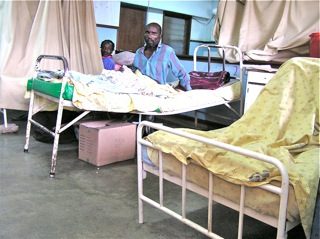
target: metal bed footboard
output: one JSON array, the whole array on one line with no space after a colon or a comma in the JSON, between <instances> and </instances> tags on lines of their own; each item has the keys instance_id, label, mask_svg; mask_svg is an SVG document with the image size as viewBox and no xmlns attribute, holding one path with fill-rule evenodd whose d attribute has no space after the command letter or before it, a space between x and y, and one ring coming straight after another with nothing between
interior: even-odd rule
<instances>
[{"instance_id":1,"label":"metal bed footboard","mask_svg":"<svg viewBox=\"0 0 320 239\"><path fill-rule=\"evenodd\" d=\"M291 229L294 225L290 225L286 223L286 218L288 198L289 184L288 172L282 163L275 158L235 146L224 143L211 139L206 138L161 125L145 121L142 121L139 125L137 131L137 157L138 179L138 195L139 217L139 223L143 223L143 203L147 203L155 207L195 229L211 238L223 238L212 231L212 204L213 200L239 211L238 239L242 238L243 228L243 218L245 214L255 218L259 220L258 213L245 207L244 204L246 187L241 184L240 202L240 206L233 203L225 203L212 193L213 179L213 175L209 170L209 185L208 190L195 190L193 183L187 182L186 171L187 165L182 164L182 175L177 184L182 187L182 193L181 214L175 212L171 210L163 205L163 180L165 179L171 181L170 178L163 170L162 152L159 151L159 165L157 171L151 171L154 169L145 169L142 158L142 145L154 148L150 142L143 139L144 126L146 127L164 131L211 145L262 161L272 164L278 168L281 176L281 186L276 186L269 184L258 186L260 188L275 194L279 195L280 199L279 212L277 219L272 218L271 223L265 222L268 224L277 228L277 239L282 239L286 238L287 230ZM208 198L208 226L205 228L190 220L186 216L186 191L187 189L195 192ZM147 171L159 176L159 202L153 200L145 196L143 192L143 181L145 172Z\"/></svg>"},{"instance_id":2,"label":"metal bed footboard","mask_svg":"<svg viewBox=\"0 0 320 239\"><path fill-rule=\"evenodd\" d=\"M64 69L60 76L63 77L62 82L61 90L59 98L52 97L36 91L32 89L31 91L29 107L27 124L26 129L26 139L24 147L24 152L28 152L30 139L31 126L34 125L36 126L45 132L51 135L54 139L51 160L50 172L49 174L50 178L54 178L55 176L57 156L59 143L60 134L90 113L92 111L85 111L65 125L63 127L61 123L62 121L63 110L65 107L74 108L72 102L64 99L63 95L67 82L67 78L62 76L68 75L68 65L67 61L63 56L45 55L40 55L37 59L35 68L36 72L51 72L47 71L40 71L40 61L44 59L49 59L53 60L62 61ZM49 129L40 123L33 119L34 111L34 105L35 95L42 97L58 104L56 124L53 132Z\"/></svg>"}]
</instances>

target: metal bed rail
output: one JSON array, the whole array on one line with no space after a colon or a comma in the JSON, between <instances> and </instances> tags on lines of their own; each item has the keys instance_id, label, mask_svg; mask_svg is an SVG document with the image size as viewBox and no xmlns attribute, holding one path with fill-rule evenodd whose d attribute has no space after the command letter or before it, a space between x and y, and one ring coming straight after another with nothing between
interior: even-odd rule
<instances>
[{"instance_id":1,"label":"metal bed rail","mask_svg":"<svg viewBox=\"0 0 320 239\"><path fill-rule=\"evenodd\" d=\"M163 205L163 181L164 177L163 166L162 152L159 152L159 164L158 168L159 184L159 203L153 200L144 195L143 190L143 185L144 171L142 157L142 145L155 148L150 142L143 139L144 127L152 128L157 130L161 130L172 134L181 136L236 153L242 155L272 164L278 168L281 176L281 186L276 186L268 184L257 187L278 195L280 197L278 218L275 223L269 225L277 227L277 239L282 239L286 238L286 216L288 199L289 183L288 173L285 167L278 159L259 153L210 139L165 126L145 121L142 121L139 125L137 131L137 157L138 179L138 195L139 217L139 223L143 223L143 202L147 203L170 215L211 238L223 238L212 231L212 205L213 199L217 201L213 196L212 188L213 182L213 175L209 170L209 186L208 191L199 194L206 196L208 199L208 227L205 228L196 223L186 218L186 189L189 189L187 180L186 179L186 169L187 165L182 164L182 176L181 180L182 192L182 203L181 214L175 212L171 210ZM246 212L250 211L244 206L245 194L245 186L241 184L240 204L237 206L232 206L230 207L239 211L238 239L242 238L243 230L243 221L244 213L253 216Z\"/></svg>"},{"instance_id":2,"label":"metal bed rail","mask_svg":"<svg viewBox=\"0 0 320 239\"><path fill-rule=\"evenodd\" d=\"M31 126L34 125L49 134L54 138L49 177L54 179L56 169L57 157L59 142L60 134L68 128L84 117L92 111L85 111L62 127L62 121L63 111L64 107L72 107L70 101L64 99L63 96L67 82L67 77L63 77L68 74L68 65L67 61L64 56L44 55L40 55L36 61L35 70L37 73L37 75L44 73L62 78L62 84L59 99L43 94L32 89L31 91L29 107L27 124L26 129L26 139L24 147L24 152L28 152L30 139ZM36 121L32 118L34 114L34 101L36 95L46 98L58 104L56 124L54 130L49 129L40 123ZM63 65L63 71L60 71L58 74L54 72L40 69L40 62L45 59L53 60L62 61Z\"/></svg>"},{"instance_id":3,"label":"metal bed rail","mask_svg":"<svg viewBox=\"0 0 320 239\"><path fill-rule=\"evenodd\" d=\"M3 115L4 128L5 127L6 129L8 126L7 113L5 108L1 109L0 111Z\"/></svg>"},{"instance_id":4,"label":"metal bed rail","mask_svg":"<svg viewBox=\"0 0 320 239\"><path fill-rule=\"evenodd\" d=\"M197 72L197 61L198 53L199 49L204 48L208 49L207 50L208 62L208 72L210 72L211 66L211 50L212 48L221 49L222 53L222 58L223 62L222 66L222 70L225 70L226 61L225 56L225 51L228 50L232 50L236 52L239 58L239 79L241 86L242 86L243 82L244 67L243 62L242 52L241 51L238 47L229 45L208 44L203 44L198 46L194 49L193 60L193 70ZM244 111L244 99L242 96L244 92L242 92L242 87L241 87L240 107L239 112L231 106L228 102L224 103L225 106L230 110L237 116L240 117L243 115ZM195 121L197 121L197 114L195 110Z\"/></svg>"}]
</instances>

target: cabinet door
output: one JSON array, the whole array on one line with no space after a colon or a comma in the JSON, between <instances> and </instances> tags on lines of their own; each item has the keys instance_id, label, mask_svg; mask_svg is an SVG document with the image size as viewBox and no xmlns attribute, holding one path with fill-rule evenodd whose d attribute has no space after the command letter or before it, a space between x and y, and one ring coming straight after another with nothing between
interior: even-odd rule
<instances>
[{"instance_id":1,"label":"cabinet door","mask_svg":"<svg viewBox=\"0 0 320 239\"><path fill-rule=\"evenodd\" d=\"M245 103L244 111L245 113L254 102L260 93L264 86L264 85L248 83L246 94Z\"/></svg>"},{"instance_id":2,"label":"cabinet door","mask_svg":"<svg viewBox=\"0 0 320 239\"><path fill-rule=\"evenodd\" d=\"M246 112L249 108L255 101L261 91L264 87L274 75L275 73L266 72L262 72L248 71L247 80L247 84L245 100L244 108L244 112Z\"/></svg>"}]
</instances>

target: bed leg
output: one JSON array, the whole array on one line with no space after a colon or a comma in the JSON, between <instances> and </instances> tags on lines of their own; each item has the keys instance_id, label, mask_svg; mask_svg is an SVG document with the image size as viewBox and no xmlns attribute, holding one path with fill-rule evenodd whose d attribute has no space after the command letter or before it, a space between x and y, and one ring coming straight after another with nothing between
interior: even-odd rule
<instances>
[{"instance_id":1,"label":"bed leg","mask_svg":"<svg viewBox=\"0 0 320 239\"><path fill-rule=\"evenodd\" d=\"M60 134L63 111L63 100L60 99L58 109L56 123L54 138L53 148L52 152L51 165L49 177L52 178L56 177L55 176L56 164L58 148L59 144L59 140Z\"/></svg>"},{"instance_id":2,"label":"bed leg","mask_svg":"<svg viewBox=\"0 0 320 239\"><path fill-rule=\"evenodd\" d=\"M243 185L241 185L240 193L240 197L239 214L239 218L238 223L239 221L238 230L238 238L242 238L243 232L244 213L245 199L245 186Z\"/></svg>"},{"instance_id":3,"label":"bed leg","mask_svg":"<svg viewBox=\"0 0 320 239\"><path fill-rule=\"evenodd\" d=\"M142 224L143 222L143 202L141 198L143 195L143 180L145 171L143 170L142 155L142 150L141 145L139 142L139 141L142 137L143 127L142 127L138 125L137 134L137 169L138 187L138 207L139 223Z\"/></svg>"},{"instance_id":4,"label":"bed leg","mask_svg":"<svg viewBox=\"0 0 320 239\"><path fill-rule=\"evenodd\" d=\"M196 109L194 112L194 126L196 130L198 127L198 113Z\"/></svg>"},{"instance_id":5,"label":"bed leg","mask_svg":"<svg viewBox=\"0 0 320 239\"><path fill-rule=\"evenodd\" d=\"M144 221L143 214L143 203L141 199L140 198L138 204L139 202L139 222L141 225Z\"/></svg>"},{"instance_id":6,"label":"bed leg","mask_svg":"<svg viewBox=\"0 0 320 239\"><path fill-rule=\"evenodd\" d=\"M31 126L31 122L33 113L34 97L34 91L32 90L30 95L30 99L28 115L27 123L26 128L26 139L24 147L24 152L28 152L29 143L30 139Z\"/></svg>"},{"instance_id":7,"label":"bed leg","mask_svg":"<svg viewBox=\"0 0 320 239\"><path fill-rule=\"evenodd\" d=\"M24 151L25 153L28 152L29 143L30 139L31 123L29 120L28 118L28 120L26 128L26 139L24 147ZM27 117L29 118L29 116Z\"/></svg>"},{"instance_id":8,"label":"bed leg","mask_svg":"<svg viewBox=\"0 0 320 239\"><path fill-rule=\"evenodd\" d=\"M143 214L143 199L142 201L141 197L143 194L143 179L146 173L142 168L141 161L138 160L138 206L139 222L141 225L144 221Z\"/></svg>"},{"instance_id":9,"label":"bed leg","mask_svg":"<svg viewBox=\"0 0 320 239\"><path fill-rule=\"evenodd\" d=\"M51 165L49 177L52 178L56 177L55 176L56 165L57 155L59 140L60 133L58 132L55 133L53 148L52 154Z\"/></svg>"}]
</instances>

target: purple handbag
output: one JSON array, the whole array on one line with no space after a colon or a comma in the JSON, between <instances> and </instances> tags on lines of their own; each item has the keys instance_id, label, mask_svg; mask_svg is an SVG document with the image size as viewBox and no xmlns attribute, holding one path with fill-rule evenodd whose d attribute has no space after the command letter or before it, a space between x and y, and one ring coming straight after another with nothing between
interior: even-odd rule
<instances>
[{"instance_id":1,"label":"purple handbag","mask_svg":"<svg viewBox=\"0 0 320 239\"><path fill-rule=\"evenodd\" d=\"M207 72L193 71L189 73L190 77L190 84L193 90L194 89L208 89L213 90L218 88L222 86L230 81L230 73L226 71L212 72Z\"/></svg>"},{"instance_id":2,"label":"purple handbag","mask_svg":"<svg viewBox=\"0 0 320 239\"><path fill-rule=\"evenodd\" d=\"M222 86L230 81L230 73L225 70L225 53L224 49L222 49L223 57L222 71L214 72L210 72L211 57L210 54L210 48L208 48L208 70L207 72L203 72L194 70L189 73L190 77L190 85L192 89L207 89L214 90ZM196 62L196 57L194 57L194 61Z\"/></svg>"}]
</instances>

